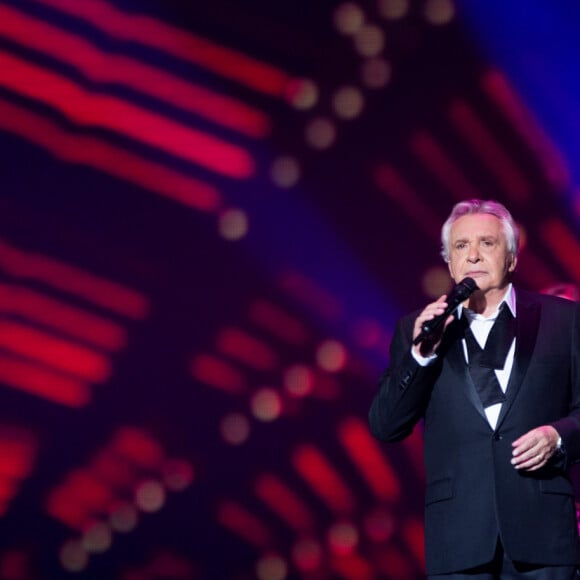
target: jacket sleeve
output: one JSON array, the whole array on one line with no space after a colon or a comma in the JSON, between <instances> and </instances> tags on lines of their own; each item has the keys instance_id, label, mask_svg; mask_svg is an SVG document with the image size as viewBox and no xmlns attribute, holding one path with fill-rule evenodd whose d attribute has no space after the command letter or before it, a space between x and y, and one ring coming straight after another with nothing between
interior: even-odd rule
<instances>
[{"instance_id":1,"label":"jacket sleeve","mask_svg":"<svg viewBox=\"0 0 580 580\"><path fill-rule=\"evenodd\" d=\"M571 364L571 383L570 406L568 415L552 423L552 425L558 432L561 437L567 465L580 462L580 304L575 304L572 331L572 335L570 343L572 363Z\"/></svg>"},{"instance_id":2,"label":"jacket sleeve","mask_svg":"<svg viewBox=\"0 0 580 580\"><path fill-rule=\"evenodd\" d=\"M411 355L413 318L407 317L398 323L395 331L390 350L390 364L379 380L379 390L372 402L369 413L369 421L372 434L379 439L386 441L399 441L410 435L415 425L422 417L434 382L439 372L440 362L436 361L428 366L422 368Z\"/></svg>"}]
</instances>

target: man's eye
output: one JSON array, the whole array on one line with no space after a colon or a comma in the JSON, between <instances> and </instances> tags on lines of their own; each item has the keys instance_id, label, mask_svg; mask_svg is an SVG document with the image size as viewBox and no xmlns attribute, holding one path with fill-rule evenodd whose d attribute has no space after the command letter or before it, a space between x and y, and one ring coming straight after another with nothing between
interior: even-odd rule
<instances>
[{"instance_id":1,"label":"man's eye","mask_svg":"<svg viewBox=\"0 0 580 580\"><path fill-rule=\"evenodd\" d=\"M456 243L455 248L458 249L462 249L466 247L466 244L462 242L458 243Z\"/></svg>"}]
</instances>

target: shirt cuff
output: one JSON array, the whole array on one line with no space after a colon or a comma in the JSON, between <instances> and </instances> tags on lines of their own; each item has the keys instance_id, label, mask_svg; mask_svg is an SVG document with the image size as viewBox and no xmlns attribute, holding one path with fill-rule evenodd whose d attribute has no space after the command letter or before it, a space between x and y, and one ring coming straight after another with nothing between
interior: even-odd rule
<instances>
[{"instance_id":1,"label":"shirt cuff","mask_svg":"<svg viewBox=\"0 0 580 580\"><path fill-rule=\"evenodd\" d=\"M432 354L426 357L421 356L420 354L416 354L414 350L412 348L411 351L412 356L415 360L421 367L425 367L428 366L434 362L437 358L437 354Z\"/></svg>"}]
</instances>

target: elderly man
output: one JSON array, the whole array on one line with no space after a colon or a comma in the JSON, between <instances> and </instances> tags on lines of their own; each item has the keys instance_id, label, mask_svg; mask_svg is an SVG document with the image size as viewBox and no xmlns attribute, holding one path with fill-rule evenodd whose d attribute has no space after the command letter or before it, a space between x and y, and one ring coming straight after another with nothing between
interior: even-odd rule
<instances>
[{"instance_id":1,"label":"elderly man","mask_svg":"<svg viewBox=\"0 0 580 580\"><path fill-rule=\"evenodd\" d=\"M552 580L575 579L580 551L572 486L567 475L567 466L580 458L580 304L514 288L510 281L517 264L519 232L508 210L496 201L470 200L456 205L442 229L442 253L455 283L471 277L478 287L451 315L446 316L446 295L399 322L391 346L390 366L383 375L369 414L371 430L378 439L397 442L411 433L416 423L424 419L424 457L427 481L425 504L425 539L428 578L504 580L518 578ZM425 333L424 325L442 320L437 332Z\"/></svg>"}]
</instances>

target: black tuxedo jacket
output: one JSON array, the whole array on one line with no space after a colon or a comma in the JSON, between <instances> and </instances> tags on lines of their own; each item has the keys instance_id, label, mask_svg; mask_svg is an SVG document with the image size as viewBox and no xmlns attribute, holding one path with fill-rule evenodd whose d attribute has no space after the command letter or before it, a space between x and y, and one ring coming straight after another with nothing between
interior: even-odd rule
<instances>
[{"instance_id":1,"label":"black tuxedo jacket","mask_svg":"<svg viewBox=\"0 0 580 580\"><path fill-rule=\"evenodd\" d=\"M506 396L495 430L489 424L469 373L463 352L461 323L454 321L446 330L437 361L428 367L420 367L411 354L412 329L417 312L399 321L392 341L390 365L381 378L379 391L373 401L369 415L371 430L377 438L388 441L398 441L409 435L418 421L424 418L424 458L426 471L425 540L428 574L447 573L484 564L492 559L499 534L506 553L512 560L543 565L580 565L580 550L572 485L567 475L567 465L580 459L580 304L553 297L516 290L516 348ZM554 426L562 438L567 460L554 457L542 468L534 472L518 471L511 466L512 442L531 429L546 424Z\"/></svg>"}]
</instances>

